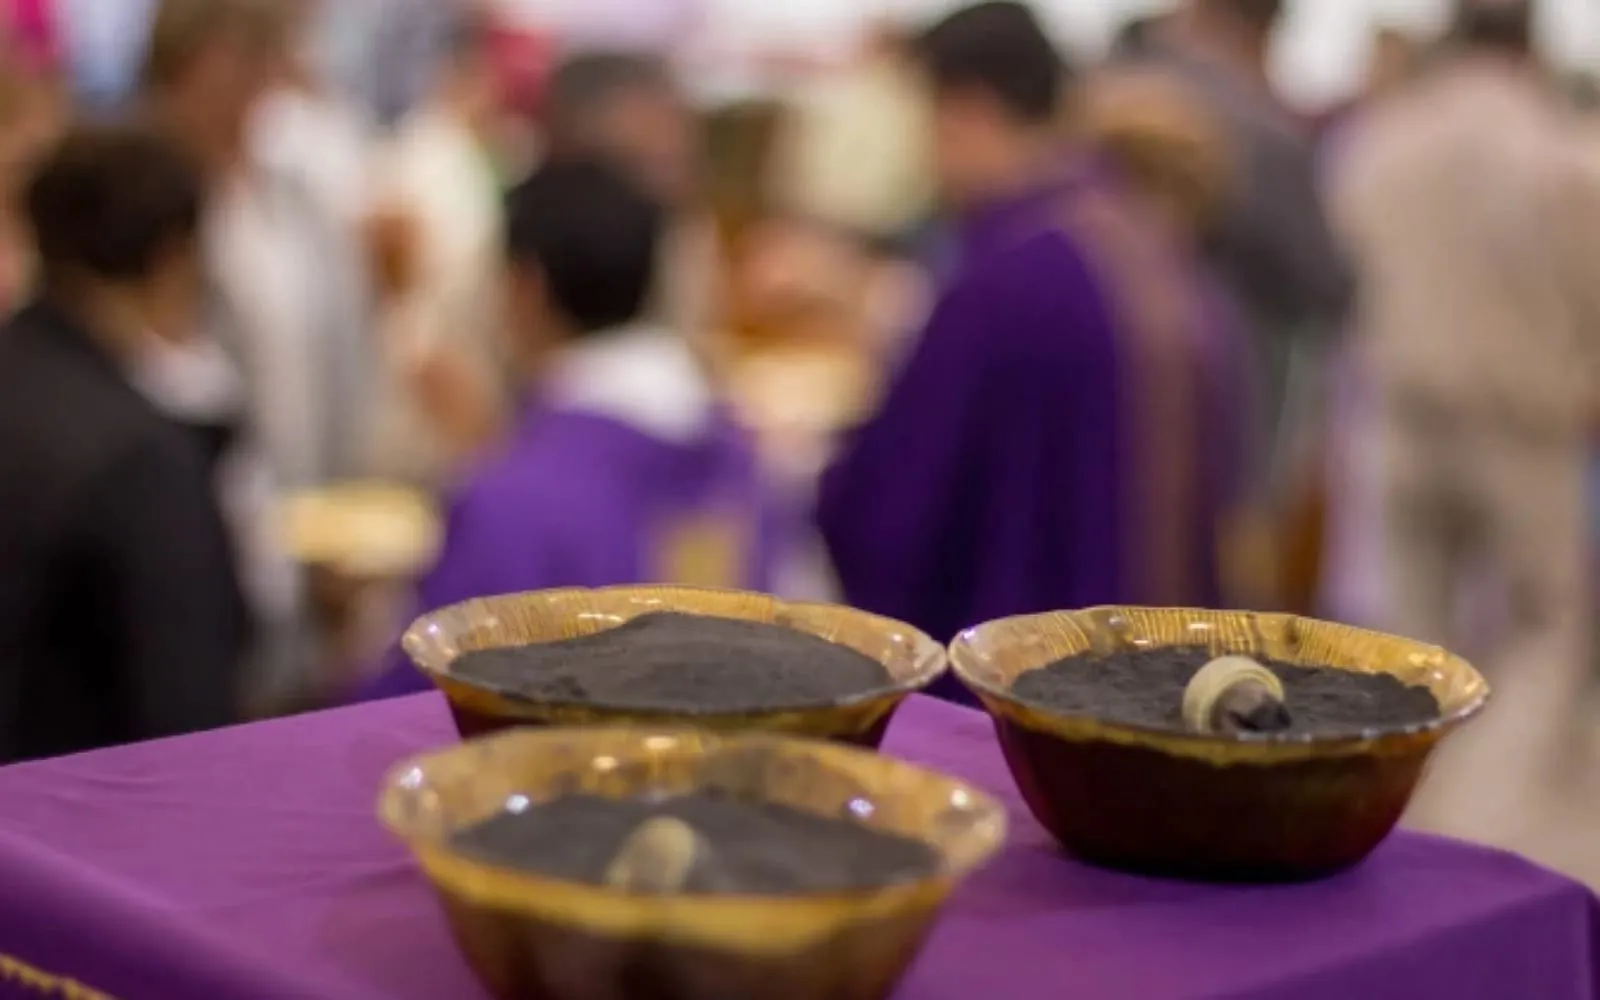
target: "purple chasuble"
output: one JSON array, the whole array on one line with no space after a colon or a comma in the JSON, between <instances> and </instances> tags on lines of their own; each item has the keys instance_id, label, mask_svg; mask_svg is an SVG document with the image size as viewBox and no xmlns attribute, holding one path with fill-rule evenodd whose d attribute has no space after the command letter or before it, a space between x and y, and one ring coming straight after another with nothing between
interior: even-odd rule
<instances>
[{"instance_id":1,"label":"purple chasuble","mask_svg":"<svg viewBox=\"0 0 1600 1000\"><path fill-rule=\"evenodd\" d=\"M962 259L877 417L858 432L823 479L818 518L850 604L910 622L943 642L971 625L1004 616L1113 603L1203 605L1215 602L1215 514L1223 479L1206 467L1221 387L1207 326L1216 315L1199 274L1095 162L1077 160L1042 187L976 215L963 229Z\"/></svg>"},{"instance_id":2,"label":"purple chasuble","mask_svg":"<svg viewBox=\"0 0 1600 1000\"><path fill-rule=\"evenodd\" d=\"M776 562L791 538L761 479L753 446L745 434L719 413L693 443L671 442L609 415L531 406L503 450L480 467L449 505L442 555L418 588L417 608L427 611L478 597L563 587L595 587L641 583L678 583L770 590ZM427 689L427 682L397 648L386 659L384 672L362 692L357 700L384 698ZM684 547L699 541L716 550L686 579ZM711 579L702 570L708 561L722 564Z\"/></svg>"}]
</instances>

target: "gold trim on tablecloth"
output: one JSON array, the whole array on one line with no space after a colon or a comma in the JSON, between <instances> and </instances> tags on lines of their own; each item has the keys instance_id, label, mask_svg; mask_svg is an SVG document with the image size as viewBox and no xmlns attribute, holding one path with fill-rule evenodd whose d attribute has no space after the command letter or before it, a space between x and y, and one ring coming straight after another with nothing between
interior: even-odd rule
<instances>
[{"instance_id":1,"label":"gold trim on tablecloth","mask_svg":"<svg viewBox=\"0 0 1600 1000\"><path fill-rule=\"evenodd\" d=\"M42 996L59 1000L116 1000L111 996L72 979L51 974L9 955L0 954L0 982L19 985Z\"/></svg>"}]
</instances>

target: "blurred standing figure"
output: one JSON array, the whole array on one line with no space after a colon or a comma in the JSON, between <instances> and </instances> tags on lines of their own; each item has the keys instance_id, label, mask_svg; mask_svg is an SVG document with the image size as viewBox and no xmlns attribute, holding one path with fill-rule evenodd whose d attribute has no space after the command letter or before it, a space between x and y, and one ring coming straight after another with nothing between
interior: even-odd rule
<instances>
[{"instance_id":1,"label":"blurred standing figure","mask_svg":"<svg viewBox=\"0 0 1600 1000\"><path fill-rule=\"evenodd\" d=\"M163 0L155 18L144 70L145 91L152 113L190 149L205 168L215 203L206 232L208 277L213 288L214 334L239 359L251 391L251 425L265 451L271 472L285 489L317 486L350 471L360 410L364 319L361 283L354 256L338 252L342 245L312 194L300 180L259 161L251 145L252 130L289 44L287 12L279 0Z\"/></svg>"},{"instance_id":2,"label":"blurred standing figure","mask_svg":"<svg viewBox=\"0 0 1600 1000\"><path fill-rule=\"evenodd\" d=\"M373 129L362 110L337 89L329 68L325 66L317 45L328 26L329 8L341 6L346 0L282 0L286 27L278 78L255 115L253 146L258 159L275 172L295 178L329 220L335 223L352 239L369 209ZM349 247L337 251L348 256L353 250Z\"/></svg>"},{"instance_id":3,"label":"blurred standing figure","mask_svg":"<svg viewBox=\"0 0 1600 1000\"><path fill-rule=\"evenodd\" d=\"M1326 542L1319 569L1318 615L1353 624L1382 627L1384 619L1382 533L1378 487L1380 456L1369 444L1372 438L1373 402L1358 338L1347 338L1335 348L1327 366L1327 399L1323 463L1327 497ZM1346 141L1352 135L1360 135L1367 115L1384 107L1390 98L1405 94L1425 67L1433 46L1394 27L1381 27L1372 32L1364 84L1360 92L1322 117L1317 143L1324 194L1337 187Z\"/></svg>"},{"instance_id":4,"label":"blurred standing figure","mask_svg":"<svg viewBox=\"0 0 1600 1000\"><path fill-rule=\"evenodd\" d=\"M1563 737L1588 666L1589 587L1584 485L1600 358L1600 175L1586 162L1585 139L1534 62L1528 3L1475 0L1459 7L1454 45L1422 80L1374 113L1352 136L1338 178L1336 214L1363 278L1358 324L1364 358L1375 384L1387 590L1395 630L1430 641L1454 642L1458 585L1469 571L1486 571L1507 589L1508 633L1486 661L1501 668L1504 692L1536 691L1544 732Z\"/></svg>"},{"instance_id":5,"label":"blurred standing figure","mask_svg":"<svg viewBox=\"0 0 1600 1000\"><path fill-rule=\"evenodd\" d=\"M1316 182L1313 145L1305 130L1273 95L1266 74L1266 54L1284 5L1283 0L1190 0L1149 38L1144 51L1153 64L1177 75L1225 127L1231 139L1233 171L1227 203L1211 240L1211 256L1221 278L1230 285L1253 328L1266 373L1262 404L1266 433L1279 469L1267 471L1270 479L1281 480L1289 450L1297 445L1306 409L1316 407L1316 393L1300 391L1315 384L1321 342L1339 330L1348 302L1352 283L1327 225ZM1265 492L1282 486L1270 481L1260 484Z\"/></svg>"},{"instance_id":6,"label":"blurred standing figure","mask_svg":"<svg viewBox=\"0 0 1600 1000\"><path fill-rule=\"evenodd\" d=\"M502 106L489 52L493 27L482 14L460 14L431 94L403 123L379 159L377 207L371 230L383 299L379 324L380 374L375 401L370 460L377 473L433 486L443 485L500 428L515 380L506 371L499 275L503 225L502 193L492 165L490 143Z\"/></svg>"},{"instance_id":7,"label":"blurred standing figure","mask_svg":"<svg viewBox=\"0 0 1600 1000\"><path fill-rule=\"evenodd\" d=\"M718 322L714 314L719 272L717 243L713 227L701 210L701 135L695 116L669 65L653 56L629 52L594 51L575 55L555 68L545 94L545 136L550 160L599 158L622 171L671 212L653 298L653 311L699 349Z\"/></svg>"},{"instance_id":8,"label":"blurred standing figure","mask_svg":"<svg viewBox=\"0 0 1600 1000\"><path fill-rule=\"evenodd\" d=\"M1058 130L1069 95L1067 70L1031 11L1018 2L987 2L954 13L922 36L917 47L933 91L936 162L942 194L960 214L959 263L877 418L863 428L823 479L819 521L850 603L910 622L942 639L987 618L1109 603L1208 605L1216 601L1215 502L1207 472L1213 423L1205 376L1207 297L1183 243L1100 159L1069 147Z\"/></svg>"},{"instance_id":9,"label":"blurred standing figure","mask_svg":"<svg viewBox=\"0 0 1600 1000\"><path fill-rule=\"evenodd\" d=\"M305 668L302 580L284 551L276 526L276 505L282 491L314 487L350 473L363 406L365 306L356 250L300 180L259 161L251 144L257 112L283 64L289 23L280 0L161 0L142 70L147 112L186 148L204 172L210 205L203 231L203 263L208 294L204 336L188 354L209 354L210 361L164 357L172 367L148 380L167 410L186 422L213 426L230 423L241 429L218 462L218 485L235 532L247 592L262 628L253 681L264 693L299 682L293 673Z\"/></svg>"},{"instance_id":10,"label":"blurred standing figure","mask_svg":"<svg viewBox=\"0 0 1600 1000\"><path fill-rule=\"evenodd\" d=\"M238 669L247 624L226 532L200 452L133 385L157 335L182 341L197 328L201 300L199 248L203 187L199 172L163 136L121 127L76 131L50 156L26 194L29 219L38 236L44 292L0 333L0 565L0 762L47 756L224 725L236 718Z\"/></svg>"}]
</instances>

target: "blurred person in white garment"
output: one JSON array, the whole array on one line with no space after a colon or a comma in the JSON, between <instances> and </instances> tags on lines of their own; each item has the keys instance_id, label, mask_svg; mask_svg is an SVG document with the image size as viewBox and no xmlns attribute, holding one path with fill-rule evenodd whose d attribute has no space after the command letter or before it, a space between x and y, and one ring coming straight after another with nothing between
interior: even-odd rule
<instances>
[{"instance_id":1,"label":"blurred person in white garment","mask_svg":"<svg viewBox=\"0 0 1600 1000\"><path fill-rule=\"evenodd\" d=\"M252 143L261 162L277 172L295 177L324 213L354 238L367 215L376 127L358 103L339 91L330 69L335 57L324 50L336 43L337 22L331 20L343 5L335 0L283 0L288 44L283 49L279 79L255 114Z\"/></svg>"},{"instance_id":2,"label":"blurred person in white garment","mask_svg":"<svg viewBox=\"0 0 1600 1000\"><path fill-rule=\"evenodd\" d=\"M1487 648L1462 648L1489 670L1499 696L1486 721L1444 756L1460 770L1436 769L1438 801L1445 822L1470 821L1469 833L1515 841L1527 796L1584 764L1580 712L1591 666L1588 623L1592 616L1584 479L1594 418L1600 355L1600 172L1587 162L1582 134L1533 55L1531 3L1520 0L1469 0L1459 5L1454 42L1427 74L1352 131L1336 185L1333 211L1363 280L1356 332L1373 382L1388 627L1409 636L1461 648L1470 641L1461 629L1462 582L1487 575L1502 592L1503 620ZM1442 771L1457 774L1453 790Z\"/></svg>"},{"instance_id":3,"label":"blurred person in white garment","mask_svg":"<svg viewBox=\"0 0 1600 1000\"><path fill-rule=\"evenodd\" d=\"M202 240L210 307L204 335L141 379L169 410L189 422L238 424L237 440L218 463L219 490L236 537L243 582L262 636L251 678L252 695L266 698L299 685L310 662L301 577L288 558L276 528L276 511L282 492L321 485L348 474L362 391L363 295L354 254L341 254L341 236L299 181L260 162L251 144L254 117L280 70L290 28L279 0L161 0L141 73L146 111L184 145L204 170L212 201Z\"/></svg>"},{"instance_id":4,"label":"blurred person in white garment","mask_svg":"<svg viewBox=\"0 0 1600 1000\"><path fill-rule=\"evenodd\" d=\"M279 0L164 0L158 9L145 66L145 95L151 112L205 163L217 194L207 231L208 263L215 305L226 316L218 322L218 339L239 359L250 392L253 429L264 448L271 470L285 490L319 486L351 472L361 408L365 305L358 255L346 254L314 195L300 179L263 162L252 144L256 115L280 72L289 25Z\"/></svg>"},{"instance_id":5,"label":"blurred person in white garment","mask_svg":"<svg viewBox=\"0 0 1600 1000\"><path fill-rule=\"evenodd\" d=\"M487 16L472 11L458 16L432 94L404 120L377 163L377 198L368 232L381 298L378 332L380 372L366 457L374 473L435 488L444 486L498 430L506 412L510 385L502 343L499 275L503 221L502 193L492 160L490 142L502 108L500 88L490 57L494 26Z\"/></svg>"}]
</instances>

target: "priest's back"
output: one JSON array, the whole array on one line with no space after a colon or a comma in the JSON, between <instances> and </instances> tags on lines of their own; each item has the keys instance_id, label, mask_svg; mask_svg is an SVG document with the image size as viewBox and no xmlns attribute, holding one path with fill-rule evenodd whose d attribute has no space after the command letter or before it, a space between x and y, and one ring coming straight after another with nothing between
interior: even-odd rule
<instances>
[{"instance_id":1,"label":"priest's back","mask_svg":"<svg viewBox=\"0 0 1600 1000\"><path fill-rule=\"evenodd\" d=\"M971 219L964 233L964 263L942 296L912 356L895 378L880 415L850 442L824 480L818 517L850 602L909 621L943 639L987 618L1108 603L1207 604L1215 601L1214 519L1226 485L1217 452L1227 438L1225 361L1215 349L1212 302L1197 272L1110 178L1084 163L1038 189Z\"/></svg>"},{"instance_id":2,"label":"priest's back","mask_svg":"<svg viewBox=\"0 0 1600 1000\"><path fill-rule=\"evenodd\" d=\"M1226 471L1208 430L1228 395L1213 303L1191 253L1150 203L1135 194L1100 156L1066 148L1060 126L1068 111L1072 72L1030 8L1012 0L987 0L953 13L918 38L914 47L929 84L940 194L961 220L955 265L919 342L890 388L880 414L848 443L822 484L817 515L847 597L856 606L905 620L942 639L989 618L1107 603L1202 604L1213 602L1215 516Z\"/></svg>"}]
</instances>

